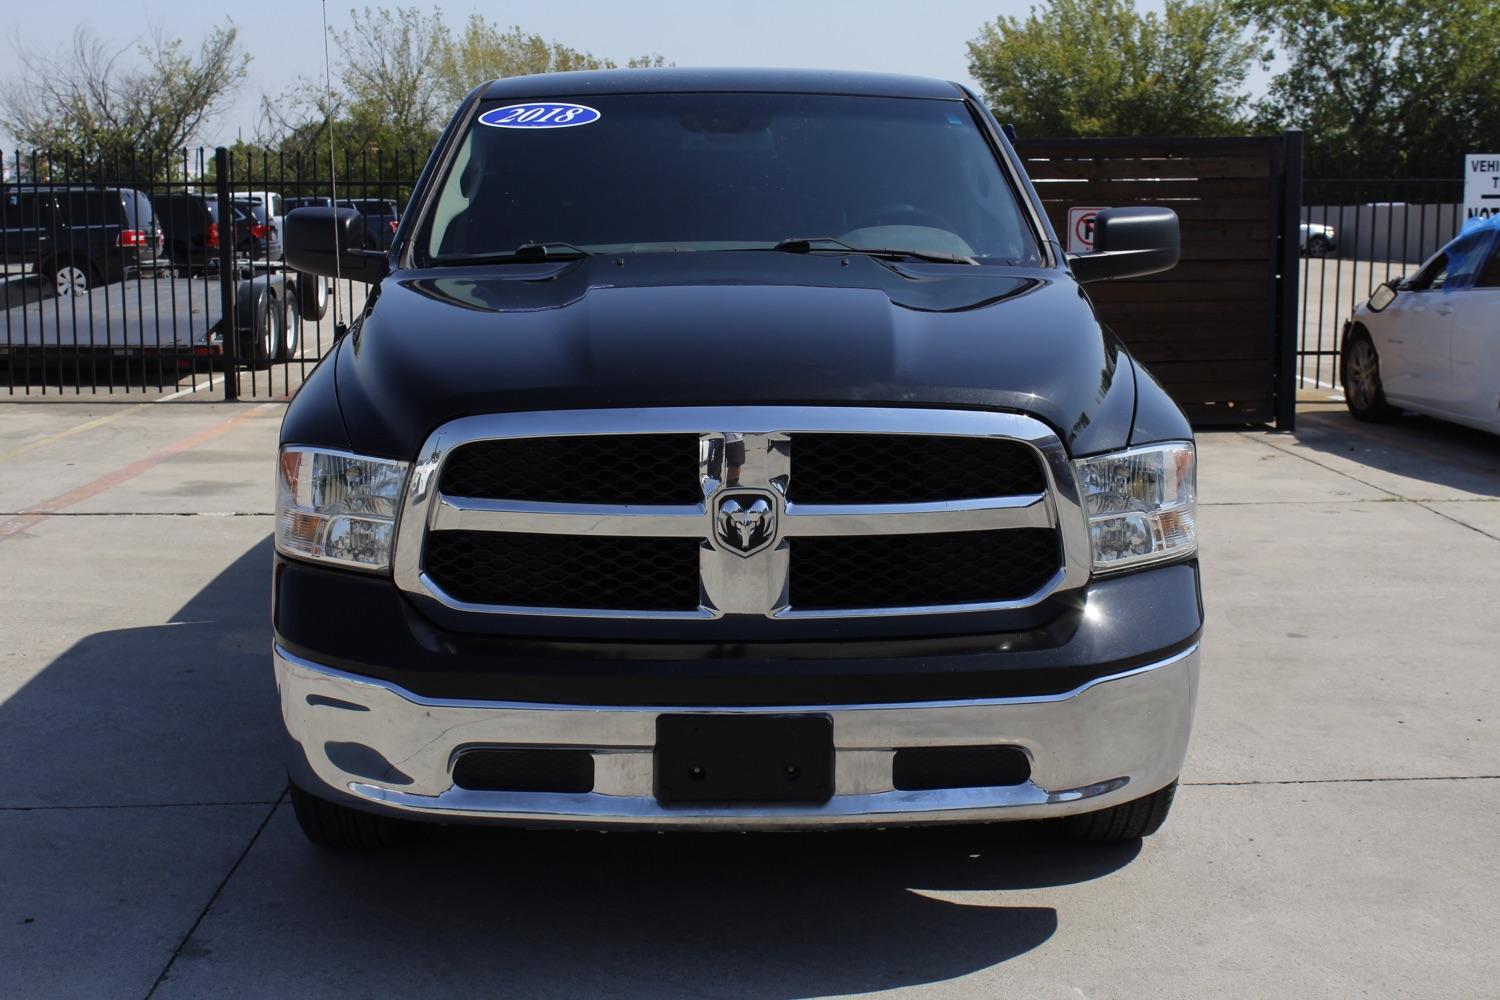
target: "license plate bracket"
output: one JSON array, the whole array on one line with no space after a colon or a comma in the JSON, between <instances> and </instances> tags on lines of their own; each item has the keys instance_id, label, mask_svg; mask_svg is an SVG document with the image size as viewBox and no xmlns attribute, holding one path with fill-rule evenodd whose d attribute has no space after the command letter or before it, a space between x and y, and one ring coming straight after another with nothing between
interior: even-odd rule
<instances>
[{"instance_id":1,"label":"license plate bracket","mask_svg":"<svg viewBox=\"0 0 1500 1000\"><path fill-rule=\"evenodd\" d=\"M815 804L828 801L833 795L834 746L831 715L720 715L664 714L657 718L657 737L654 755L656 799L664 805L697 804Z\"/></svg>"}]
</instances>

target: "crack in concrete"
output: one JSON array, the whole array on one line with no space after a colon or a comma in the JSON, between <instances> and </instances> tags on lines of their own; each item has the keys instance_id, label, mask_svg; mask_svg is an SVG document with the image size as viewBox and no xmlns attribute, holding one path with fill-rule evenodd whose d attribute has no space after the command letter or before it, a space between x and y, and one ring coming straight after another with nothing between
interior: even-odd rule
<instances>
[{"instance_id":1,"label":"crack in concrete","mask_svg":"<svg viewBox=\"0 0 1500 1000\"><path fill-rule=\"evenodd\" d=\"M229 869L199 913L191 926L181 940L145 996L145 1000L150 1000L168 977L173 966L207 915L254 846L266 828L287 794L286 788L271 806L244 848Z\"/></svg>"}]
</instances>

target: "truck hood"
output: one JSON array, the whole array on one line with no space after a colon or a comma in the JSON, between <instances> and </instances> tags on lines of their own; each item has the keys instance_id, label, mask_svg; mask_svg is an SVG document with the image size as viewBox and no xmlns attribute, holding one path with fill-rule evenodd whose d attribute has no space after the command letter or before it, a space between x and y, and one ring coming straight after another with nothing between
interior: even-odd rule
<instances>
[{"instance_id":1,"label":"truck hood","mask_svg":"<svg viewBox=\"0 0 1500 1000\"><path fill-rule=\"evenodd\" d=\"M338 399L355 450L408 459L436 426L460 416L511 411L675 405L826 404L937 406L1022 411L1050 423L1074 455L1126 446L1136 394L1130 359L1096 319L1090 304L1070 276L1056 270L890 263L861 256L764 252L701 252L587 258L575 261L394 272L372 291L366 310L335 358Z\"/></svg>"}]
</instances>

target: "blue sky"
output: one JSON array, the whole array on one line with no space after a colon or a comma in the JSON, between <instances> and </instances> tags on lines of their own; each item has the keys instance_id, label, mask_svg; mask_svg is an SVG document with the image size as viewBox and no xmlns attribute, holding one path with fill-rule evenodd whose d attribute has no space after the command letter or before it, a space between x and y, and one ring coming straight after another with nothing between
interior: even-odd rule
<instances>
[{"instance_id":1,"label":"blue sky","mask_svg":"<svg viewBox=\"0 0 1500 1000\"><path fill-rule=\"evenodd\" d=\"M501 25L515 24L572 46L623 61L631 55L657 51L679 66L776 66L874 70L917 74L969 82L964 48L983 23L1000 15L1025 15L1030 0L756 0L731 4L720 0L634 0L624 3L595 0L506 1L442 6L446 21L456 28L474 11ZM320 10L318 0L259 0L229 4L74 0L62 6L12 1L6 14L9 30L0 59L0 80L14 63L14 44L48 52L66 47L77 24L87 24L102 37L122 44L148 35L153 24L194 44L211 25L232 17L253 57L249 79L232 110L201 139L209 144L233 139L239 129L251 134L261 93L277 93L298 76L322 77ZM329 22L340 27L347 21L350 2L329 0Z\"/></svg>"}]
</instances>

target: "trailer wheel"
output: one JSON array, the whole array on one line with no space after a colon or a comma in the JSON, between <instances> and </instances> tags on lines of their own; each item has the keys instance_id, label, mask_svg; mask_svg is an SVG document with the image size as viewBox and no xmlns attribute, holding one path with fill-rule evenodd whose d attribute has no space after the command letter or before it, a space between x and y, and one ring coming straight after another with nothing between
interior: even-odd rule
<instances>
[{"instance_id":1,"label":"trailer wheel","mask_svg":"<svg viewBox=\"0 0 1500 1000\"><path fill-rule=\"evenodd\" d=\"M256 369L268 368L277 358L278 352L283 342L286 318L284 309L276 298L269 294L263 294L254 306L254 326L245 341L244 361L250 367Z\"/></svg>"},{"instance_id":2,"label":"trailer wheel","mask_svg":"<svg viewBox=\"0 0 1500 1000\"><path fill-rule=\"evenodd\" d=\"M277 363L285 363L296 357L300 343L300 324L293 312L292 303L273 298L269 302L270 310L280 313L281 334L277 342L274 358Z\"/></svg>"},{"instance_id":3,"label":"trailer wheel","mask_svg":"<svg viewBox=\"0 0 1500 1000\"><path fill-rule=\"evenodd\" d=\"M304 321L318 323L328 312L330 293L326 280L319 276L296 271L295 280L297 317Z\"/></svg>"}]
</instances>

